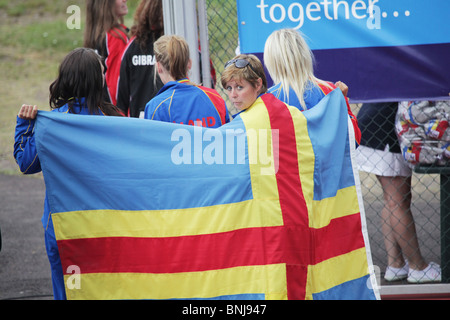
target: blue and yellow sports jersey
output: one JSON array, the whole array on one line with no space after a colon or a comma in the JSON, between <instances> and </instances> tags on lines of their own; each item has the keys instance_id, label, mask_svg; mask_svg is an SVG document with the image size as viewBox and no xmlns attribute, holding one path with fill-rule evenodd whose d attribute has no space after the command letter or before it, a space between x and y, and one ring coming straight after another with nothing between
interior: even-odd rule
<instances>
[{"instance_id":1,"label":"blue and yellow sports jersey","mask_svg":"<svg viewBox=\"0 0 450 320\"><path fill-rule=\"evenodd\" d=\"M217 128L229 122L230 118L225 102L216 90L200 86L190 85L188 78L183 80L168 82L159 92L147 105L145 109L145 119L155 120L188 125L194 125L212 128Z\"/></svg>"}]
</instances>

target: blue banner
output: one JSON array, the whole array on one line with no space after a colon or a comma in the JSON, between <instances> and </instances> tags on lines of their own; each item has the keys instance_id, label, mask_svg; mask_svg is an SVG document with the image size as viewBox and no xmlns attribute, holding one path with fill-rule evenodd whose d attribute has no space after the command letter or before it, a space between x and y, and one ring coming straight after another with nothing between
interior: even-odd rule
<instances>
[{"instance_id":1,"label":"blue banner","mask_svg":"<svg viewBox=\"0 0 450 320\"><path fill-rule=\"evenodd\" d=\"M450 26L447 21L450 13L450 0L303 0L237 0L240 46L241 52L258 54L262 59L266 39L275 29L290 28L302 31L316 58L316 75L325 80L333 81L342 80L349 85L351 102L367 102L401 100L438 99L449 99L450 87L450 65L448 61L450 50Z\"/></svg>"}]
</instances>

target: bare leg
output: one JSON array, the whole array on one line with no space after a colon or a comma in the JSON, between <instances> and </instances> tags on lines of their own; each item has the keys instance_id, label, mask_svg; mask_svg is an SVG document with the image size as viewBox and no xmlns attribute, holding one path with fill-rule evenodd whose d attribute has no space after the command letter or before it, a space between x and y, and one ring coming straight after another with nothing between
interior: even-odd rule
<instances>
[{"instance_id":1,"label":"bare leg","mask_svg":"<svg viewBox=\"0 0 450 320\"><path fill-rule=\"evenodd\" d=\"M403 256L408 260L410 268L417 270L422 270L426 268L427 264L423 258L420 251L417 238L414 220L410 209L411 201L411 177L385 177L377 176L383 189L384 201L385 205L382 211L382 218L383 222L382 229L385 239L385 244L388 255L388 262L389 266L398 268L402 267L405 263Z\"/></svg>"}]
</instances>

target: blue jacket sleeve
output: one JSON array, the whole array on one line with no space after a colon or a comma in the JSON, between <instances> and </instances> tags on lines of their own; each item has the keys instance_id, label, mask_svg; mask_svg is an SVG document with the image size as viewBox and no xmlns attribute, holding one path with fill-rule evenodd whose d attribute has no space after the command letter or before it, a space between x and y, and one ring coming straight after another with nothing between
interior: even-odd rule
<instances>
[{"instance_id":1,"label":"blue jacket sleeve","mask_svg":"<svg viewBox=\"0 0 450 320\"><path fill-rule=\"evenodd\" d=\"M23 174L32 174L37 173L41 171L41 167L37 152L35 141L34 132L35 120L24 120L18 117L15 132L14 157L20 169Z\"/></svg>"},{"instance_id":2,"label":"blue jacket sleeve","mask_svg":"<svg viewBox=\"0 0 450 320\"><path fill-rule=\"evenodd\" d=\"M145 108L144 115L144 119L147 119L151 121L154 110L152 103L152 101L149 101L146 106Z\"/></svg>"},{"instance_id":3,"label":"blue jacket sleeve","mask_svg":"<svg viewBox=\"0 0 450 320\"><path fill-rule=\"evenodd\" d=\"M232 119L230 118L230 114L228 109L226 106L226 110L225 123L229 123Z\"/></svg>"},{"instance_id":4,"label":"blue jacket sleeve","mask_svg":"<svg viewBox=\"0 0 450 320\"><path fill-rule=\"evenodd\" d=\"M147 119L166 122L171 122L171 119L168 110L168 105L170 105L171 101L170 99L167 99L161 102L157 99L152 99L147 105L145 109L145 119Z\"/></svg>"}]
</instances>

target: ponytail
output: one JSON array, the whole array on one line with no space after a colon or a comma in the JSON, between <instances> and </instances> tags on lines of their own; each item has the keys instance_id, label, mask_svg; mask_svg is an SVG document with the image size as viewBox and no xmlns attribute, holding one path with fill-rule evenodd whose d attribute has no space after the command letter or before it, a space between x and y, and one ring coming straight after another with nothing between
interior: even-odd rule
<instances>
[{"instance_id":1,"label":"ponytail","mask_svg":"<svg viewBox=\"0 0 450 320\"><path fill-rule=\"evenodd\" d=\"M179 36L175 35L166 35L161 37L155 42L154 47L155 54L156 58L169 73L175 80L179 80L187 78L188 72L188 68L190 59L190 55L189 46L185 39Z\"/></svg>"}]
</instances>

